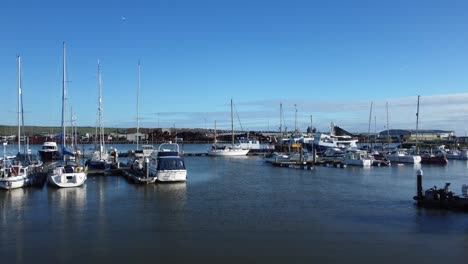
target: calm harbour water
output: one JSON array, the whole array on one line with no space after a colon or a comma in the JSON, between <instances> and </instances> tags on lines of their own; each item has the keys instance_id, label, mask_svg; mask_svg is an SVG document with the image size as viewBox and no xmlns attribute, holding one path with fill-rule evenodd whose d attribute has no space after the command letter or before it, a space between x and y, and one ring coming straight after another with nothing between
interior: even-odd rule
<instances>
[{"instance_id":1,"label":"calm harbour water","mask_svg":"<svg viewBox=\"0 0 468 264\"><path fill-rule=\"evenodd\" d=\"M310 171L273 167L264 163L261 157L220 158L210 157L185 157L189 177L185 183L146 185L133 185L120 176L90 176L83 187L68 189L57 189L46 186L42 188L26 188L0 192L0 256L9 263L57 262L80 263L116 262L121 263L149 262L178 263L186 262L209 263L308 263L315 262L354 263L443 262L447 263L466 260L468 256L468 214L415 208L412 198L416 191L416 171L422 167L424 173L423 182L424 190L434 185L442 187L445 182L452 182L451 189L459 194L462 184L468 184L468 163L464 161L450 161L448 166L427 166L397 165L367 168L349 167L344 169L320 167ZM185 145L186 152L204 150L205 145Z\"/></svg>"}]
</instances>

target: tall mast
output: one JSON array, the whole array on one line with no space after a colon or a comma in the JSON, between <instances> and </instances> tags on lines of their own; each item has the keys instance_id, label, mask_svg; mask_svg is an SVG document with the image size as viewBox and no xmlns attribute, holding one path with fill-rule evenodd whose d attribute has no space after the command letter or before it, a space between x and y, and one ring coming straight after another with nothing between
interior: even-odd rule
<instances>
[{"instance_id":1,"label":"tall mast","mask_svg":"<svg viewBox=\"0 0 468 264\"><path fill-rule=\"evenodd\" d=\"M370 137L371 123L372 111L373 103L371 100L370 112L369 117L368 132L368 140L369 142L367 143L370 143Z\"/></svg>"},{"instance_id":2,"label":"tall mast","mask_svg":"<svg viewBox=\"0 0 468 264\"><path fill-rule=\"evenodd\" d=\"M104 150L104 134L103 119L103 115L102 96L102 91L101 72L101 65L99 61L98 62L98 86L99 106L99 141L100 145L99 152L100 150L100 155L101 157Z\"/></svg>"},{"instance_id":3,"label":"tall mast","mask_svg":"<svg viewBox=\"0 0 468 264\"><path fill-rule=\"evenodd\" d=\"M282 132L283 134L283 126L282 128L283 122L283 114L282 103L280 103L280 128L279 126L280 134L281 139L283 135Z\"/></svg>"},{"instance_id":4,"label":"tall mast","mask_svg":"<svg viewBox=\"0 0 468 264\"><path fill-rule=\"evenodd\" d=\"M71 105L70 115L71 121L70 120L71 124L71 138L72 136L71 145L72 151L76 150L75 149L74 142L75 138L74 133L73 113L73 109Z\"/></svg>"},{"instance_id":5,"label":"tall mast","mask_svg":"<svg viewBox=\"0 0 468 264\"><path fill-rule=\"evenodd\" d=\"M390 131L389 127L389 123L388 108L388 102L386 102L386 106L387 122L387 140L388 146L387 146L389 149L390 145L390 140L389 129Z\"/></svg>"},{"instance_id":6,"label":"tall mast","mask_svg":"<svg viewBox=\"0 0 468 264\"><path fill-rule=\"evenodd\" d=\"M65 111L66 107L65 103L66 97L66 44L64 40L63 45L63 73L62 92L62 118L61 141L63 158L65 161L64 149L65 151L65 137L66 133L65 128Z\"/></svg>"},{"instance_id":7,"label":"tall mast","mask_svg":"<svg viewBox=\"0 0 468 264\"><path fill-rule=\"evenodd\" d=\"M214 128L214 142L216 145L217 141L217 132L216 121L215 119Z\"/></svg>"},{"instance_id":8,"label":"tall mast","mask_svg":"<svg viewBox=\"0 0 468 264\"><path fill-rule=\"evenodd\" d=\"M234 145L234 126L233 117L234 119L233 110L233 101L231 97L231 123L232 139L232 145Z\"/></svg>"},{"instance_id":9,"label":"tall mast","mask_svg":"<svg viewBox=\"0 0 468 264\"><path fill-rule=\"evenodd\" d=\"M297 127L297 106L298 105L294 104L295 110L295 129L294 133L298 132Z\"/></svg>"},{"instance_id":10,"label":"tall mast","mask_svg":"<svg viewBox=\"0 0 468 264\"><path fill-rule=\"evenodd\" d=\"M137 99L137 130L136 135L137 151L139 148L139 104L140 86L140 62L138 62L138 82Z\"/></svg>"},{"instance_id":11,"label":"tall mast","mask_svg":"<svg viewBox=\"0 0 468 264\"><path fill-rule=\"evenodd\" d=\"M21 77L21 59L19 55L18 54L17 60L18 58L18 138L17 136L18 144L18 153L20 153L20 138L21 132L20 134L21 118Z\"/></svg>"},{"instance_id":12,"label":"tall mast","mask_svg":"<svg viewBox=\"0 0 468 264\"><path fill-rule=\"evenodd\" d=\"M419 154L418 143L418 129L419 113L419 103L420 95L418 95L417 105L416 122L416 154Z\"/></svg>"}]
</instances>

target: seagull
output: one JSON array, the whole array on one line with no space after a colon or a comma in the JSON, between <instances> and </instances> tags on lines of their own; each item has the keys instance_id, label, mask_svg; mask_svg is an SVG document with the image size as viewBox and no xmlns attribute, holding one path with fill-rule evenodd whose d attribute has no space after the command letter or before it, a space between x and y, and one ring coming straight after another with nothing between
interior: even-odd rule
<instances>
[{"instance_id":1,"label":"seagull","mask_svg":"<svg viewBox=\"0 0 468 264\"><path fill-rule=\"evenodd\" d=\"M124 20L122 21L126 20L126 18L122 16L121 15L121 20Z\"/></svg>"}]
</instances>

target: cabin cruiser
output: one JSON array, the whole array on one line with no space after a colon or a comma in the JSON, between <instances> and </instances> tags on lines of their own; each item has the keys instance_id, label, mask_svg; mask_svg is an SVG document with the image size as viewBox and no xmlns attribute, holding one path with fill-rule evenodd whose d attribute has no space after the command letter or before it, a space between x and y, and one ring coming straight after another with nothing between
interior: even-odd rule
<instances>
[{"instance_id":1,"label":"cabin cruiser","mask_svg":"<svg viewBox=\"0 0 468 264\"><path fill-rule=\"evenodd\" d=\"M60 160L60 155L56 142L44 142L42 146L41 150L38 151L40 158L42 162L48 162Z\"/></svg>"},{"instance_id":2,"label":"cabin cruiser","mask_svg":"<svg viewBox=\"0 0 468 264\"><path fill-rule=\"evenodd\" d=\"M179 145L175 143L164 143L159 146L159 149L151 154L149 161L149 177L155 177L157 181L162 182L167 182L186 181L187 170L186 169L184 159L180 155L179 149Z\"/></svg>"},{"instance_id":3,"label":"cabin cruiser","mask_svg":"<svg viewBox=\"0 0 468 264\"><path fill-rule=\"evenodd\" d=\"M452 150L446 151L445 155L447 159L452 160L468 160L468 149L462 149L460 150L454 149Z\"/></svg>"},{"instance_id":4,"label":"cabin cruiser","mask_svg":"<svg viewBox=\"0 0 468 264\"><path fill-rule=\"evenodd\" d=\"M330 132L328 133L317 132L314 137L313 144L314 149L319 153L323 153L329 148L338 148L346 150L351 148L356 149L358 148L357 145L358 140L351 137L350 134L343 130L342 134L346 135L337 135L336 131L340 129L333 124L335 123L330 123Z\"/></svg>"},{"instance_id":5,"label":"cabin cruiser","mask_svg":"<svg viewBox=\"0 0 468 264\"><path fill-rule=\"evenodd\" d=\"M346 152L347 153L343 156L342 160L344 164L349 165L357 166L361 166L365 167L370 166L373 164L373 159L366 151L360 150L350 150Z\"/></svg>"}]
</instances>

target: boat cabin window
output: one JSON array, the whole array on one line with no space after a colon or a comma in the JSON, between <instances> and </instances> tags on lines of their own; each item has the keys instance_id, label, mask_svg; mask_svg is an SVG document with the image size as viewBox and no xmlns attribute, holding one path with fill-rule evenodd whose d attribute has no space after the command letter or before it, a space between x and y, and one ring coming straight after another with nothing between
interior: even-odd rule
<instances>
[{"instance_id":1,"label":"boat cabin window","mask_svg":"<svg viewBox=\"0 0 468 264\"><path fill-rule=\"evenodd\" d=\"M182 159L164 158L160 159L159 158L157 170L185 170L185 165Z\"/></svg>"}]
</instances>

